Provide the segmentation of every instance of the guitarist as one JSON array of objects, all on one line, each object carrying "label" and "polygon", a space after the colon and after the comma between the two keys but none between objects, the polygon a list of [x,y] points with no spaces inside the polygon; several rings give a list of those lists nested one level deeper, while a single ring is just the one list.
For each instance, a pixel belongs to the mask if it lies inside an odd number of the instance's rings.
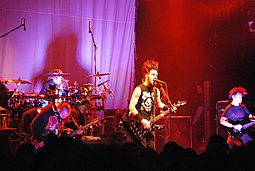
[{"label": "guitarist", "polygon": [[[31,129],[31,132],[34,140],[33,143],[34,146],[37,151],[41,149],[47,142],[47,135],[58,135],[58,129],[62,121],[70,115],[71,109],[70,104],[67,102],[63,102],[59,103],[49,104],[47,106],[43,107],[33,120],[30,125]],[[48,136],[52,138],[56,136]]]},{"label": "guitarist", "polygon": [[227,144],[228,144],[230,148],[232,148],[236,146],[240,146],[241,144],[245,144],[249,141],[253,140],[248,134],[248,129],[243,129],[243,125],[250,121],[250,119],[254,119],[254,116],[252,115],[244,104],[242,104],[242,99],[244,95],[248,94],[244,88],[242,87],[233,87],[229,92],[229,99],[231,99],[232,100],[230,104],[225,108],[222,115],[220,119],[220,124],[224,125],[224,126],[230,128],[228,129],[228,133]]},{"label": "guitarist", "polygon": [[[156,107],[159,109],[167,110],[169,107],[161,101],[160,97],[160,93],[159,89],[154,86],[155,82],[154,80],[157,80],[158,76],[158,61],[152,60],[154,59],[150,59],[143,63],[142,67],[143,79],[143,83],[139,85],[134,89],[129,105],[129,111],[126,115],[125,113],[122,118],[124,127],[130,135],[127,124],[132,120],[138,123],[144,129],[150,129],[152,125],[151,124],[149,120],[152,116],[153,115],[155,115],[155,111]],[[143,140],[144,141],[142,144],[140,143],[131,136],[132,139],[139,144],[144,146],[155,150],[154,143],[154,132],[148,132]]]}]

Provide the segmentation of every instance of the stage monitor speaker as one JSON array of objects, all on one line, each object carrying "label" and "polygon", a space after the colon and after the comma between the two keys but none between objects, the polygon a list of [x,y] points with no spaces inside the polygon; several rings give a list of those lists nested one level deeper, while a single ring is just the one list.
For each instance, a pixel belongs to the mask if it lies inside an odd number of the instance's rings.
[{"label": "stage monitor speaker", "polygon": [[190,116],[172,116],[168,118],[169,120],[169,126],[170,132],[169,130],[170,136],[170,141],[174,141],[178,143],[181,146],[185,148],[192,148],[192,124],[191,126],[192,121],[192,117]]},{"label": "stage monitor speaker", "polygon": [[121,117],[127,112],[127,109],[107,109],[109,110],[105,110],[104,113],[106,122],[104,126],[104,134],[107,136],[112,136],[113,133],[114,135],[114,133],[122,131],[122,129],[119,124],[120,122]]},{"label": "stage monitor speaker", "polygon": [[220,119],[224,111],[224,109],[232,102],[229,100],[221,100],[217,102],[216,105],[216,119],[215,117],[216,125],[216,134],[223,136],[225,139],[227,136],[227,131],[225,127],[220,124]]},{"label": "stage monitor speaker", "polygon": [[229,100],[221,100],[217,102],[216,105],[216,121],[220,121],[219,120],[221,116],[224,111],[224,110],[227,106],[227,105],[231,103],[231,101]]}]

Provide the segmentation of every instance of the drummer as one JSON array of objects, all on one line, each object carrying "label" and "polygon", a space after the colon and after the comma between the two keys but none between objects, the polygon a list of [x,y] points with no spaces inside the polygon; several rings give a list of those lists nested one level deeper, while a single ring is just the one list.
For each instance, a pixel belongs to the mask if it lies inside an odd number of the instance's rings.
[{"label": "drummer", "polygon": [[53,90],[51,91],[56,91],[56,94],[62,96],[60,95],[65,95],[68,90],[68,82],[62,77],[69,74],[65,73],[63,73],[61,69],[55,69],[54,68],[53,73],[49,73],[45,75],[49,77],[48,78],[47,82],[44,83],[42,88],[39,93],[40,94],[44,94],[48,91]]}]

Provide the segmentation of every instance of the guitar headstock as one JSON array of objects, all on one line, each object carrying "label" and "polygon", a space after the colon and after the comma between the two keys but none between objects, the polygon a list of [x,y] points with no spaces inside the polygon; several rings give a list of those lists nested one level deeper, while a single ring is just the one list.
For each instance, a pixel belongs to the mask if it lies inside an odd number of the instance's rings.
[{"label": "guitar headstock", "polygon": [[92,121],[91,121],[87,124],[84,126],[83,127],[83,128],[87,128],[93,126],[100,126],[101,125],[100,121],[101,121],[100,117],[95,117],[97,118],[92,119]]},{"label": "guitar headstock", "polygon": [[100,117],[97,117],[93,119],[90,123],[93,125],[98,125],[96,124],[100,125],[100,121],[101,121]]},{"label": "guitar headstock", "polygon": [[188,102],[186,101],[182,100],[184,101],[177,101],[177,103],[174,103],[171,108],[171,111],[175,113],[176,113],[176,111],[178,107],[186,104]]},{"label": "guitar headstock", "polygon": [[177,101],[177,104],[175,104],[177,107],[187,104],[187,101],[185,100],[181,100],[183,101]]}]

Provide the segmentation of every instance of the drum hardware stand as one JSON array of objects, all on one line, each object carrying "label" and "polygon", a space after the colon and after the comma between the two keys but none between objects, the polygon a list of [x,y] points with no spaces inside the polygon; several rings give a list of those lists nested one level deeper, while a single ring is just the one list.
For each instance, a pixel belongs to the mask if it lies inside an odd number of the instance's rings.
[{"label": "drum hardware stand", "polygon": [[[96,82],[97,82],[96,79],[97,79],[96,77],[99,77],[100,83],[101,81],[101,77],[99,76],[109,75],[110,73],[101,74],[97,71],[96,62],[96,52],[97,48],[94,37],[92,30],[90,20],[89,23],[89,32],[91,35],[92,40],[94,48],[94,69],[95,75],[90,77],[95,77],[94,83],[94,86],[97,87]],[[104,85],[104,95],[105,96],[105,93],[107,90],[111,95],[112,91],[113,90],[110,90],[104,83],[101,85]],[[105,97],[104,96],[103,101],[102,104],[102,108],[100,108],[100,110],[104,110],[104,106],[106,97]],[[102,134],[104,134],[104,126],[102,126]],[[95,114],[95,111],[92,111],[92,115],[96,115]],[[104,114],[103,114],[101,119],[104,119],[105,118]],[[94,119],[95,116],[93,116]],[[94,105],[93,103],[92,106]]]}]

